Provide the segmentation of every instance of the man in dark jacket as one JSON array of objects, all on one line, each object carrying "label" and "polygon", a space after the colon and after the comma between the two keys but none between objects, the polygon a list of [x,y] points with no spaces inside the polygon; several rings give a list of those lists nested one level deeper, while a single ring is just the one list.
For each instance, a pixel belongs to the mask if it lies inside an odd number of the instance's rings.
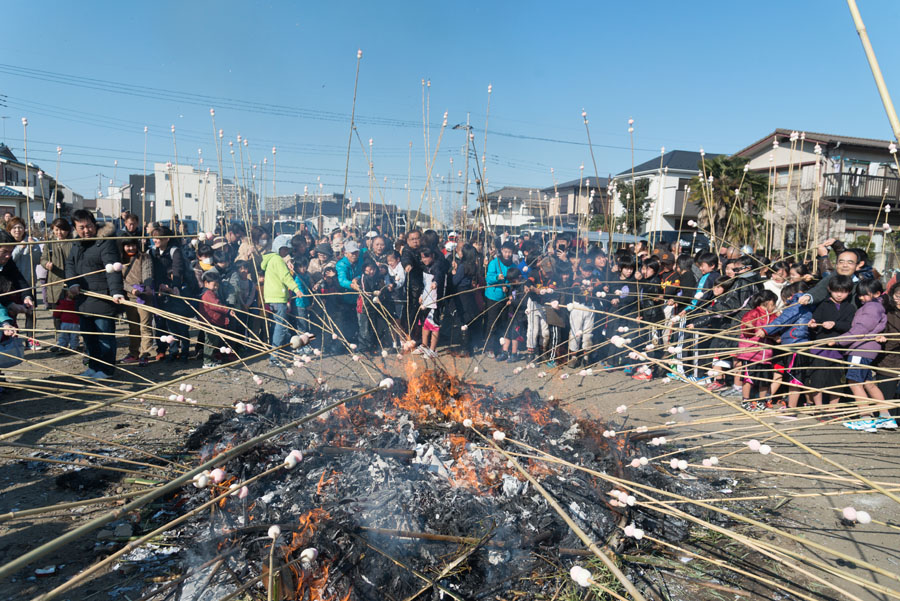
[{"label": "man in dark jacket", "polygon": [[418,230],[411,230],[407,236],[406,243],[401,252],[400,261],[406,273],[406,304],[404,308],[404,325],[407,333],[413,340],[417,339],[414,333],[419,304],[419,298],[424,288],[423,277],[423,267],[419,255],[422,244],[422,233]]},{"label": "man in dark jacket", "polygon": [[[73,282],[68,285],[68,294],[77,298],[76,303],[77,310],[83,313],[80,317],[80,325],[89,359],[88,368],[80,376],[96,379],[105,379],[111,377],[115,370],[116,346],[114,317],[118,311],[117,304],[123,300],[125,295],[121,270],[116,270],[113,266],[120,263],[121,258],[116,241],[111,238],[97,240],[93,238],[114,235],[114,228],[106,226],[99,232],[94,217],[89,211],[79,210],[73,214],[76,235],[82,239],[73,243],[71,251],[66,260],[66,278]],[[109,297],[101,298],[83,295],[88,291]]]}]

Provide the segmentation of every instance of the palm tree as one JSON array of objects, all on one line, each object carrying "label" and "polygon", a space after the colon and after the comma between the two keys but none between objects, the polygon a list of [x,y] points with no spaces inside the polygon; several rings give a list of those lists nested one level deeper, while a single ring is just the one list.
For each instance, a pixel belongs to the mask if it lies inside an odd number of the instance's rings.
[{"label": "palm tree", "polygon": [[764,217],[764,210],[767,187],[767,175],[749,171],[747,159],[734,156],[720,155],[707,160],[702,160],[698,166],[699,174],[691,180],[689,200],[699,206],[698,225],[706,231],[712,233],[715,239],[737,247],[747,245],[754,247],[758,245]]}]

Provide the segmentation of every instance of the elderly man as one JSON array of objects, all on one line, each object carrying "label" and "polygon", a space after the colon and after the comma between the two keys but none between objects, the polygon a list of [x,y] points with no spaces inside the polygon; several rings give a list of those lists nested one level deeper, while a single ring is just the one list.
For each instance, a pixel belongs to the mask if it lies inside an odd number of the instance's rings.
[{"label": "elderly man", "polygon": [[337,279],[343,293],[341,297],[342,305],[345,309],[336,317],[345,341],[351,341],[355,338],[357,322],[356,313],[357,301],[359,297],[357,293],[361,290],[360,281],[363,271],[359,245],[353,240],[349,240],[343,244],[344,256],[336,264]]},{"label": "elderly man", "polygon": [[[80,313],[79,324],[89,359],[88,368],[79,376],[96,379],[105,379],[114,375],[116,354],[115,317],[119,310],[118,305],[125,297],[122,273],[113,269],[112,265],[120,262],[120,254],[115,240],[103,236],[113,236],[114,228],[106,225],[99,234],[93,214],[85,210],[76,210],[73,215],[76,235],[82,239],[74,243],[66,260],[65,275],[70,282],[67,293],[76,299],[76,308]],[[86,296],[84,292],[93,292],[104,297]]]},{"label": "elderly man", "polygon": [[[854,282],[854,288],[849,298],[852,303],[857,304],[856,283],[862,279],[868,279],[872,278],[872,272],[866,268],[866,260],[861,260],[860,255],[865,256],[864,250],[848,249],[839,253],[834,268],[834,272],[824,275],[818,284],[801,297],[798,302],[802,304],[817,304],[825,300],[829,295],[827,287],[829,280],[835,275],[843,275],[850,276]],[[820,245],[819,254],[824,250],[827,256],[827,247]]]}]

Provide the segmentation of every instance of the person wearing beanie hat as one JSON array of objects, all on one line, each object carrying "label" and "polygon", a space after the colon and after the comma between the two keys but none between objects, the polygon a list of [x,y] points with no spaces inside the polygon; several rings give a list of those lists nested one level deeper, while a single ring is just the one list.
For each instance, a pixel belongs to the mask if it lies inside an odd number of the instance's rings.
[{"label": "person wearing beanie hat", "polygon": [[336,262],[333,257],[332,247],[326,243],[322,243],[315,246],[315,257],[310,260],[308,268],[308,273],[312,283],[318,282],[323,276],[323,272],[326,267],[334,267]]}]

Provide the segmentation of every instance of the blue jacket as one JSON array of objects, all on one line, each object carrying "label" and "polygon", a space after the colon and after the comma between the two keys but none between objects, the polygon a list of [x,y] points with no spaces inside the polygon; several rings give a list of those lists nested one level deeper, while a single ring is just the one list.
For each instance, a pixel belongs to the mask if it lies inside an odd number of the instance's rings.
[{"label": "blue jacket", "polygon": [[781,335],[781,344],[785,345],[809,341],[809,330],[807,325],[812,318],[813,312],[811,306],[796,304],[803,293],[797,293],[789,300],[788,305],[778,317],[767,326],[761,328],[769,335]]},{"label": "blue jacket", "polygon": [[[485,290],[485,296],[488,300],[495,301],[499,301],[505,299],[507,295],[502,286],[506,285],[506,275],[509,268],[513,264],[505,265],[500,259],[500,257],[496,257],[488,263],[485,281],[488,287]],[[501,274],[504,279],[500,279]]]},{"label": "blue jacket", "polygon": [[358,297],[356,291],[351,288],[351,284],[354,279],[361,279],[363,272],[363,256],[361,252],[355,264],[351,264],[349,260],[346,256],[340,259],[335,266],[338,282],[342,289],[342,292],[349,292],[354,294],[343,294],[340,300],[346,304],[356,305]]},{"label": "blue jacket", "polygon": [[295,307],[300,308],[306,308],[310,306],[311,302],[310,298],[311,294],[309,284],[309,278],[308,274],[302,274],[306,276],[301,278],[301,274],[295,273],[293,278],[303,296],[301,297],[295,297],[294,302]]}]

